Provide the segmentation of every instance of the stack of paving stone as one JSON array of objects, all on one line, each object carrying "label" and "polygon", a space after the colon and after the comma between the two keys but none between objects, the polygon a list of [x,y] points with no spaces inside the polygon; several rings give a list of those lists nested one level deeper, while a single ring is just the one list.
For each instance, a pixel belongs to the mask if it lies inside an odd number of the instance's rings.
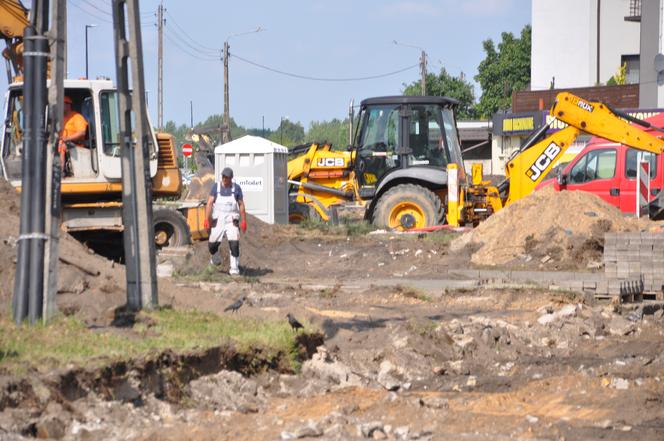
[{"label": "stack of paving stone", "polygon": [[628,291],[641,290],[645,294],[661,296],[664,283],[664,233],[657,233],[638,232],[634,233],[605,233],[604,256],[605,274],[607,282],[608,295],[621,295]]}]

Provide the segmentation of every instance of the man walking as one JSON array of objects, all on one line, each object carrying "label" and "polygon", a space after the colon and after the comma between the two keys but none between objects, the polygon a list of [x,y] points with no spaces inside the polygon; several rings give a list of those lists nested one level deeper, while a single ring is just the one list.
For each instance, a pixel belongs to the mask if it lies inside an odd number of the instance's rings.
[{"label": "man walking", "polygon": [[244,233],[247,228],[245,207],[241,187],[233,182],[233,170],[227,167],[222,170],[221,182],[217,182],[213,187],[208,198],[204,223],[206,229],[211,229],[208,246],[211,256],[210,263],[216,265],[221,263],[219,248],[222,238],[226,235],[230,250],[230,275],[239,275],[239,234],[240,230]]}]

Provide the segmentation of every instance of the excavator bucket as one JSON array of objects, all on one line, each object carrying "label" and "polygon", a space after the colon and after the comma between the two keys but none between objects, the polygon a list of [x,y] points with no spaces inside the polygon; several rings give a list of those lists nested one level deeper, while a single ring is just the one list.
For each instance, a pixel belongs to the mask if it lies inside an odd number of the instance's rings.
[{"label": "excavator bucket", "polygon": [[214,167],[210,159],[210,156],[214,150],[209,137],[201,135],[193,134],[190,139],[199,145],[194,150],[193,156],[197,171],[191,179],[184,200],[207,200],[209,194],[215,183]]}]

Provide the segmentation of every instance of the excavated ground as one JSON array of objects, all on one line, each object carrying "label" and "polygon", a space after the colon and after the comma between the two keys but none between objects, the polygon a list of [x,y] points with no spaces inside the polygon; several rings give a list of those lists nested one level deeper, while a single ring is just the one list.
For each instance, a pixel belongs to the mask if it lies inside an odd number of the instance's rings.
[{"label": "excavated ground", "polygon": [[[351,288],[354,282],[377,279],[436,278],[441,268],[472,266],[471,257],[479,248],[472,245],[450,252],[451,233],[420,235],[367,234],[347,237],[339,231],[268,226],[252,218],[241,248],[245,277],[231,279],[208,265],[206,244],[196,244],[192,255],[176,268],[176,278],[159,280],[160,303],[180,310],[197,309],[224,315],[224,308],[243,293],[248,299],[234,318],[282,319],[290,311],[310,329],[320,330],[324,343],[315,336],[299,340],[302,365],[299,373],[283,368],[279,359],[265,357],[258,347],[239,354],[234,348],[221,345],[204,352],[180,354],[169,352],[98,368],[73,365],[56,372],[0,377],[0,440],[16,440],[36,437],[75,440],[209,440],[348,439],[571,440],[664,440],[664,317],[656,303],[634,308],[597,302],[578,294],[530,290],[419,290],[411,286]],[[116,308],[124,301],[122,267],[91,253],[74,241],[62,240],[75,264],[61,262],[61,270],[80,282],[63,284],[57,300],[61,311],[76,316],[95,329],[111,329]],[[1,303],[9,304],[16,233],[12,226],[0,225],[6,238],[0,252],[4,263]]]}]

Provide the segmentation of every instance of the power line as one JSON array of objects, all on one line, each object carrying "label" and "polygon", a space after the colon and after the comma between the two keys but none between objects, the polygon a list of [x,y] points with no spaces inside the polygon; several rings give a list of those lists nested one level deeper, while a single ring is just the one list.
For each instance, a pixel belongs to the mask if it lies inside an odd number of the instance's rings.
[{"label": "power line", "polygon": [[183,27],[179,25],[173,16],[166,9],[166,13],[175,26],[179,29],[182,34],[198,47],[205,50],[209,51],[213,51],[217,53],[221,52],[221,48],[212,48],[199,43],[198,41],[191,37]]},{"label": "power line", "polygon": [[315,81],[338,82],[363,81],[382,78],[398,74],[414,68],[420,66],[420,63],[415,64],[398,70],[382,74],[362,77],[346,78],[333,78],[315,77],[297,74],[283,71],[273,68],[248,60],[237,55],[233,54],[234,57],[246,63],[272,72],[291,77],[308,80]]},{"label": "power line", "polygon": [[93,3],[87,0],[80,0],[89,6],[93,8],[101,13],[109,16],[112,17],[112,13],[108,11],[102,9]]},{"label": "power line", "polygon": [[109,23],[107,24],[112,24],[112,21],[105,18],[85,9],[80,5],[76,3],[72,2],[71,1],[71,5],[88,15],[102,22]]},{"label": "power line", "polygon": [[182,52],[195,59],[203,61],[217,61],[220,59],[217,57],[203,57],[205,56],[195,54],[190,51],[182,46],[178,42],[178,41],[171,37],[169,33],[165,32],[164,34],[167,39],[178,49]]},{"label": "power line", "polygon": [[[109,21],[109,18],[102,16],[97,12],[93,12],[86,9],[83,6],[72,1],[71,4],[72,5],[84,13],[102,22],[109,24],[113,24],[112,18],[112,14],[107,13],[87,2],[86,1],[86,5],[91,6],[95,9],[106,14],[109,14],[111,19]],[[150,21],[140,21],[141,27],[146,27],[154,25],[154,23]],[[152,13],[148,15],[153,15]]]},{"label": "power line", "polygon": [[202,49],[194,44],[191,43],[185,39],[180,36],[177,32],[173,30],[173,28],[168,27],[164,27],[167,31],[169,33],[181,43],[189,47],[189,49],[200,54],[204,56],[211,56],[215,55],[218,60],[218,55],[221,51],[220,49],[214,50],[206,50]]}]

